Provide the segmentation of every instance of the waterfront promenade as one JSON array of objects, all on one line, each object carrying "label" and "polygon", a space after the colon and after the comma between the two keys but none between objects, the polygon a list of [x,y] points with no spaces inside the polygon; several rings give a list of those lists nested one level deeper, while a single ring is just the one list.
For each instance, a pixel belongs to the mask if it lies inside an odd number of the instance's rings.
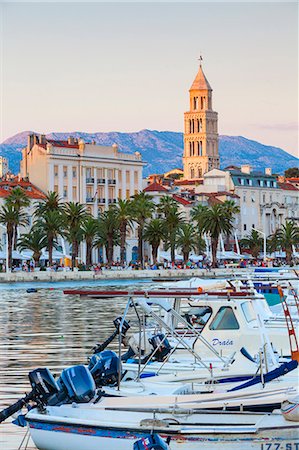
[{"label": "waterfront promenade", "polygon": [[221,268],[212,270],[202,269],[168,269],[152,270],[148,269],[142,270],[106,270],[96,273],[93,271],[54,271],[28,272],[22,271],[7,273],[0,273],[0,283],[29,282],[42,281],[46,282],[65,281],[95,280],[124,279],[145,279],[147,278],[156,280],[163,279],[191,278],[192,277],[206,277],[210,278],[217,277],[227,277],[234,276],[237,274],[248,273],[248,269],[230,269]]}]

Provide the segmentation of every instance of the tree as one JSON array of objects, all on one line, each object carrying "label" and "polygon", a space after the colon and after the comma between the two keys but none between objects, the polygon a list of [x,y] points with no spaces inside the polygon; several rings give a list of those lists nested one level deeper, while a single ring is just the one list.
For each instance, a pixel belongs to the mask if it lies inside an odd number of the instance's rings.
[{"label": "tree", "polygon": [[203,204],[199,204],[195,206],[194,206],[191,211],[191,217],[194,222],[196,222],[198,231],[200,236],[202,235],[203,225],[203,220],[204,214],[203,214],[206,208],[206,206],[201,205]]},{"label": "tree", "polygon": [[179,227],[177,237],[177,245],[182,249],[185,265],[188,261],[190,252],[197,249],[198,241],[198,236],[195,230],[193,225],[190,223],[184,223]]},{"label": "tree", "polygon": [[129,228],[133,229],[132,228],[133,224],[133,208],[132,201],[119,199],[117,205],[115,206],[117,222],[119,226],[120,234],[120,261],[123,265],[125,261],[126,243],[126,236]]},{"label": "tree", "polygon": [[33,258],[35,262],[35,265],[39,265],[39,261],[42,254],[42,249],[47,247],[47,238],[45,235],[44,231],[40,228],[33,226],[29,232],[24,234],[19,238],[18,243],[18,247],[21,251],[26,250],[31,250],[33,253]]},{"label": "tree", "polygon": [[177,204],[175,206],[171,206],[166,215],[165,215],[166,239],[166,249],[170,248],[171,254],[171,262],[174,263],[175,261],[175,251],[177,240],[177,235],[179,227],[181,226],[184,220],[183,214],[179,212]]},{"label": "tree", "polygon": [[115,245],[119,244],[119,227],[117,222],[116,211],[115,207],[111,207],[106,211],[104,211],[101,215],[99,219],[98,233],[98,237],[96,241],[95,246],[99,247],[101,246],[105,246],[107,261],[110,266],[113,262],[113,258],[114,248]]},{"label": "tree", "polygon": [[27,215],[20,209],[16,208],[14,205],[8,202],[1,207],[0,212],[0,222],[6,226],[8,245],[8,252],[7,259],[6,263],[8,268],[11,269],[12,265],[12,260],[13,240],[15,228],[17,226],[26,226],[28,223]]},{"label": "tree", "polygon": [[202,226],[202,231],[207,233],[211,236],[212,258],[212,267],[217,267],[217,250],[219,239],[220,234],[226,235],[232,232],[233,228],[233,216],[227,209],[226,205],[222,203],[223,204],[215,204],[209,207],[205,207],[203,211]]},{"label": "tree", "polygon": [[260,234],[256,230],[252,230],[250,235],[249,233],[245,238],[244,238],[240,240],[240,245],[242,249],[246,249],[250,250],[252,256],[256,259],[258,256],[260,252],[263,247],[263,239]]},{"label": "tree", "polygon": [[285,170],[284,174],[286,178],[293,178],[291,177],[298,178],[299,176],[299,168],[297,167],[294,167],[290,168],[286,170]]},{"label": "tree", "polygon": [[59,210],[48,210],[43,213],[42,217],[39,217],[35,224],[35,226],[41,230],[47,240],[47,245],[49,256],[49,265],[51,266],[53,263],[53,250],[57,245],[57,240],[59,236],[63,235],[64,226],[64,222],[62,214]]},{"label": "tree", "polygon": [[[21,211],[22,207],[23,208],[29,207],[30,203],[30,200],[26,194],[23,189],[18,186],[12,190],[10,194],[6,199],[6,203],[9,204],[13,205],[16,211]],[[17,247],[18,231],[18,224],[15,224],[14,231],[13,244],[13,248],[15,251]]]},{"label": "tree", "polygon": [[49,191],[43,200],[37,203],[36,206],[35,211],[35,215],[38,217],[42,217],[46,212],[51,211],[58,211],[62,212],[64,205],[63,207],[62,201],[57,192]]},{"label": "tree", "polygon": [[172,208],[177,208],[178,210],[178,205],[176,201],[171,197],[167,195],[161,197],[157,208],[160,213],[164,214],[165,218],[169,212]]},{"label": "tree", "polygon": [[290,221],[286,221],[286,223],[279,228],[270,238],[272,242],[272,247],[274,242],[276,247],[286,252],[286,259],[288,264],[291,264],[293,250],[293,246],[299,245],[299,228],[294,222]]},{"label": "tree", "polygon": [[99,223],[97,219],[90,215],[85,220],[82,225],[82,231],[83,239],[85,239],[86,245],[86,262],[87,266],[91,266],[92,264],[92,250],[95,245],[95,240],[97,236],[99,227]]},{"label": "tree", "polygon": [[150,196],[144,193],[145,192],[141,192],[135,195],[132,203],[133,219],[137,224],[138,228],[137,227],[138,241],[138,259],[143,267],[143,233],[146,221],[146,220],[151,218],[154,210],[155,206]]},{"label": "tree", "polygon": [[159,219],[155,218],[150,221],[145,227],[143,236],[144,240],[148,242],[151,246],[152,247],[152,251],[153,263],[157,265],[157,259],[158,249],[162,240],[164,239],[165,235],[165,225],[164,220]]},{"label": "tree", "polygon": [[68,242],[72,244],[72,270],[75,266],[79,251],[79,245],[83,238],[83,233],[82,228],[83,224],[86,219],[87,215],[85,208],[85,206],[77,202],[67,202],[64,207],[63,216],[66,229],[64,234],[67,238]]}]

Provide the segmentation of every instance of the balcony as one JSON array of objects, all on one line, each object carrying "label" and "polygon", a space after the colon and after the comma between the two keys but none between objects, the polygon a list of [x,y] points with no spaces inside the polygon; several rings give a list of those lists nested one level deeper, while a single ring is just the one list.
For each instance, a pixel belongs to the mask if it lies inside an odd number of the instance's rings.
[{"label": "balcony", "polygon": [[98,198],[98,203],[101,204],[105,204],[105,198]]},{"label": "balcony", "polygon": [[89,177],[87,178],[86,179],[86,184],[94,184],[94,178]]},{"label": "balcony", "polygon": [[90,197],[86,197],[86,203],[93,203],[94,202],[94,198]]},{"label": "balcony", "polygon": [[115,199],[108,199],[108,204],[116,204],[117,200]]},{"label": "balcony", "polygon": [[115,185],[116,184],[116,180],[114,179],[108,179],[108,184],[114,184]]},{"label": "balcony", "polygon": [[97,181],[98,184],[105,184],[105,178],[98,178]]}]

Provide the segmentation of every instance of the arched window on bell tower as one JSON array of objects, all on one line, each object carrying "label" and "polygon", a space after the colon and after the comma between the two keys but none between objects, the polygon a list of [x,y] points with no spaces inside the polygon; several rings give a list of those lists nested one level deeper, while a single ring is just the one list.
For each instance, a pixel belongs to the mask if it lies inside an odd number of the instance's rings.
[{"label": "arched window on bell tower", "polygon": [[194,168],[191,168],[190,173],[191,179],[195,178],[194,177]]},{"label": "arched window on bell tower", "polygon": [[201,178],[202,174],[202,172],[201,168],[198,168],[198,169],[197,173],[198,171],[197,176],[199,178]]},{"label": "arched window on bell tower", "polygon": [[200,148],[198,140],[196,143],[196,155],[199,156],[200,156]]},{"label": "arched window on bell tower", "polygon": [[189,156],[192,156],[192,143],[190,140],[189,145]]},{"label": "arched window on bell tower", "polygon": [[191,133],[191,125],[192,127],[191,123],[191,119],[189,119],[189,133]]},{"label": "arched window on bell tower", "polygon": [[199,146],[199,156],[202,156],[202,141],[200,141]]},{"label": "arched window on bell tower", "polygon": [[202,132],[202,120],[200,117],[199,124],[199,132]]},{"label": "arched window on bell tower", "polygon": [[196,110],[198,109],[198,97],[194,97],[193,100],[193,109]]},{"label": "arched window on bell tower", "polygon": [[200,130],[200,126],[199,121],[200,120],[196,119],[196,123],[197,127],[196,125],[196,131],[199,132]]}]

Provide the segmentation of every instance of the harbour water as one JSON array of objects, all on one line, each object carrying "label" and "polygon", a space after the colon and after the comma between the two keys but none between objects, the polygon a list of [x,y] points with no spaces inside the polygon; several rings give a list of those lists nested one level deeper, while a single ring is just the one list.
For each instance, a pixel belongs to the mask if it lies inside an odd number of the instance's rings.
[{"label": "harbour water", "polygon": [[[45,283],[13,284],[0,285],[0,410],[22,397],[25,392],[30,390],[27,374],[31,370],[38,367],[48,367],[54,374],[58,374],[64,368],[71,365],[85,363],[95,344],[106,339],[114,328],[113,319],[122,313],[127,299],[109,300],[85,299],[70,295],[66,296],[62,293],[64,288],[93,287],[98,287],[115,289],[126,286],[134,287],[137,282],[139,287],[150,286],[151,280],[105,280],[93,281]],[[2,423],[0,427],[0,449],[11,450],[18,450],[27,430],[15,426],[10,423]],[[37,287],[37,293],[26,293],[29,287]],[[31,441],[26,448],[31,450],[35,448]],[[25,448],[26,440],[21,448]]]}]

